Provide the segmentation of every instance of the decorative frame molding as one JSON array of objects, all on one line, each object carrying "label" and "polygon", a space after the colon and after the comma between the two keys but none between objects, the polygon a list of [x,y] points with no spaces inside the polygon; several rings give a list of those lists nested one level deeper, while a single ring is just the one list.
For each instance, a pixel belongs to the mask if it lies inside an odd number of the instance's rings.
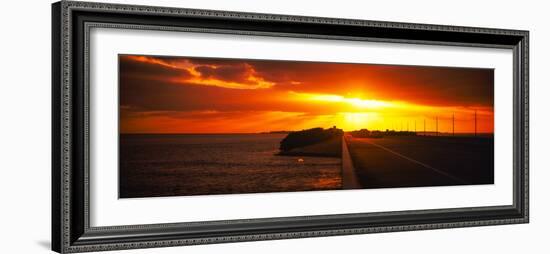
[{"label": "decorative frame molding", "polygon": [[[114,4],[62,1],[52,4],[52,250],[62,253],[66,253],[233,242],[387,232],[524,223],[529,222],[529,74],[529,31],[405,23],[250,13]],[[88,114],[89,32],[92,27],[241,34],[250,35],[349,40],[514,49],[514,201],[512,206],[497,206],[349,214],[181,223],[103,227],[90,227],[89,222]]]}]

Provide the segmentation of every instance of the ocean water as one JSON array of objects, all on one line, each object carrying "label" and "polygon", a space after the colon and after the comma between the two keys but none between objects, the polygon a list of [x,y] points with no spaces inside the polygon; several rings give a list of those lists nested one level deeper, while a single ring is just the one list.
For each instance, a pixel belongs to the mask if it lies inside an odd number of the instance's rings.
[{"label": "ocean water", "polygon": [[277,155],[279,143],[287,134],[181,134],[175,135],[153,134],[121,134],[119,146],[119,198],[198,195],[278,192],[341,189],[341,158],[281,156]]}]

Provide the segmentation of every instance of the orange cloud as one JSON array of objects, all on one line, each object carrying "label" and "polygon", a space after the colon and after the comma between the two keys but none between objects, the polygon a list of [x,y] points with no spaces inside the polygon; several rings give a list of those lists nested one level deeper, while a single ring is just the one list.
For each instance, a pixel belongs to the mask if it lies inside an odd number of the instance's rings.
[{"label": "orange cloud", "polygon": [[238,66],[233,65],[195,64],[187,59],[181,59],[169,61],[159,57],[124,55],[123,58],[153,65],[158,65],[180,71],[191,75],[169,79],[170,81],[178,83],[190,83],[200,85],[215,86],[234,89],[256,89],[269,88],[275,85],[273,82],[269,82],[258,76],[253,67],[248,64],[242,64]]}]

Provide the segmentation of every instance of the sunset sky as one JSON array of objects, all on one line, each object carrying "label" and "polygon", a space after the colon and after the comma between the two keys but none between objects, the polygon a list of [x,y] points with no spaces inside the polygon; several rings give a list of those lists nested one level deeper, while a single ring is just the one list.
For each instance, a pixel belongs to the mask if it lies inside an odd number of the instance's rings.
[{"label": "sunset sky", "polygon": [[474,113],[477,109],[477,131],[493,133],[493,69],[483,69],[334,63],[289,61],[154,56],[119,55],[120,93],[120,132],[125,133],[252,133],[282,130],[299,130],[317,127],[327,128],[334,126],[348,131],[366,128],[370,130],[407,130],[414,131],[415,123],[417,131],[423,131],[425,121],[427,131],[434,131],[437,116],[440,132],[451,132],[453,113],[455,117],[455,133],[474,133]]}]

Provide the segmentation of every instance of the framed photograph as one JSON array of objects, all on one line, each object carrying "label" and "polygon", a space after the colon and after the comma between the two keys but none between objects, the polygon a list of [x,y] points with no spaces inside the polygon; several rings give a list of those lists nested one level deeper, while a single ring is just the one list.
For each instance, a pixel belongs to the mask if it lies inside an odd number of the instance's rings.
[{"label": "framed photograph", "polygon": [[528,31],[218,11],[96,3],[61,1],[52,5],[52,113],[52,250],[64,253],[355,234],[523,223],[528,223],[528,144]]}]

